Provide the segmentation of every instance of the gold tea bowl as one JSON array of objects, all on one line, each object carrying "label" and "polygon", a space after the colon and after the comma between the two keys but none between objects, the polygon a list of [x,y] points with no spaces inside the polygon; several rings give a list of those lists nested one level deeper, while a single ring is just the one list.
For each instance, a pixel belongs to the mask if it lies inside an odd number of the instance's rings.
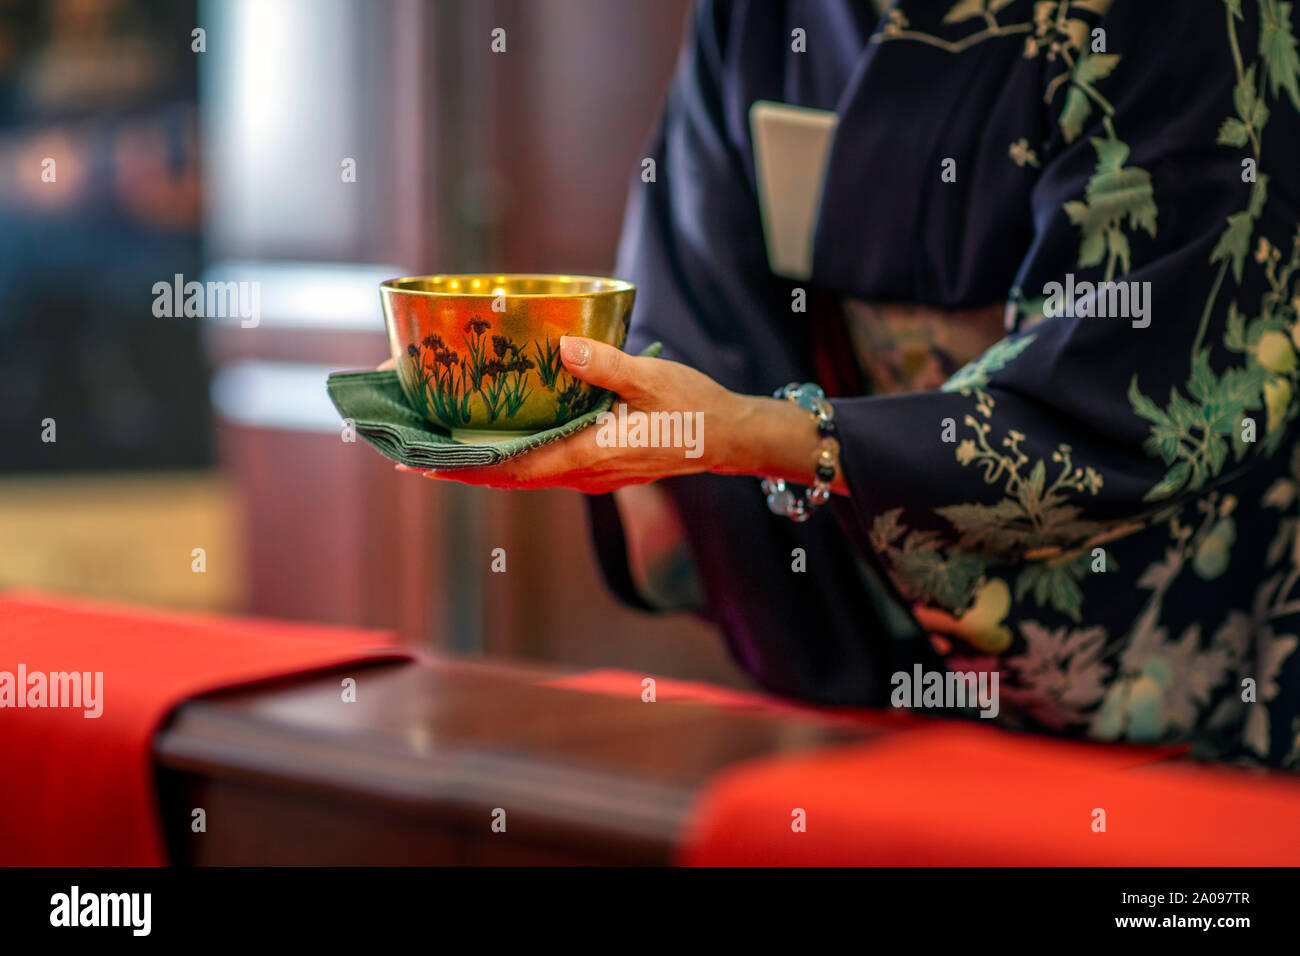
[{"label": "gold tea bowl", "polygon": [[620,280],[587,276],[512,274],[410,276],[382,282],[380,290],[390,347],[403,392],[411,407],[461,441],[489,441],[525,435],[561,425],[591,409],[600,391],[572,377],[559,358],[559,340],[562,335],[583,336],[621,348],[626,338],[635,294],[634,285]]}]

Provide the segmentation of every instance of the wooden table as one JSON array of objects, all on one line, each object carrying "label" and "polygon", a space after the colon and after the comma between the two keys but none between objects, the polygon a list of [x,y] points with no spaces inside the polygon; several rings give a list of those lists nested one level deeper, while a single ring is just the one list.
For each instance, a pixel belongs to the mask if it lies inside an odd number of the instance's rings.
[{"label": "wooden table", "polygon": [[[175,863],[206,865],[324,864],[667,864],[696,795],[713,775],[742,760],[867,737],[871,731],[838,726],[810,717],[733,712],[706,704],[625,698],[539,685],[557,674],[463,661],[424,661],[376,666],[213,695],[184,704],[155,743],[160,797],[169,851]],[[341,677],[357,678],[357,702],[342,702]],[[194,807],[206,811],[206,832],[191,832]],[[493,832],[496,810],[505,810],[505,832]]]}]

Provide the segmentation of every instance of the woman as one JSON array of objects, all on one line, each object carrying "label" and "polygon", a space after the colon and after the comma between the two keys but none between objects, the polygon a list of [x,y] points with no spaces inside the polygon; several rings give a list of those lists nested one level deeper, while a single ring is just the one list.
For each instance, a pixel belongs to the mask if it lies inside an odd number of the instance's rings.
[{"label": "woman", "polygon": [[[1193,741],[1201,755],[1300,766],[1300,454],[1295,454],[1300,300],[1300,68],[1290,4],[1267,0],[906,0],[883,12],[848,0],[773,3],[701,2],[651,152],[657,175],[633,187],[617,273],[639,287],[627,355],[589,340],[565,339],[563,361],[575,376],[612,390],[633,409],[703,413],[704,455],[689,459],[680,448],[603,448],[593,428],[494,469],[433,473],[431,477],[506,487],[567,487],[589,492],[603,566],[618,592],[642,606],[666,606],[664,581],[625,557],[666,559],[660,515],[683,534],[704,606],[743,666],[772,691],[823,702],[885,704],[895,673],[921,667],[999,672],[1002,721],[1101,740]],[[748,111],[760,99],[837,114],[806,282],[774,275],[765,246]],[[787,382],[817,382],[833,397],[820,417],[816,401],[765,397]],[[757,476],[831,488],[830,508],[802,489],[760,488]],[[672,598],[693,592],[691,574],[670,579]],[[663,359],[632,357],[652,341],[663,341]]]}]

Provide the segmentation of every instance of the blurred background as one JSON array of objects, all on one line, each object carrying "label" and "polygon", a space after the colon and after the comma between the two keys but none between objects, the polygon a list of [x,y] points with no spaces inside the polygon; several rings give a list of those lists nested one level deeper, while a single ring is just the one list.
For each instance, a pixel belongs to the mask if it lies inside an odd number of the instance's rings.
[{"label": "blurred background", "polygon": [[[323,385],[329,370],[373,366],[387,356],[377,284],[398,274],[474,271],[612,272],[626,188],[636,174],[681,42],[687,0],[0,0],[0,584],[137,604],[391,628],[407,643],[456,653],[574,665],[607,665],[739,683],[712,631],[684,616],[650,617],[620,608],[599,582],[578,494],[558,491],[506,493],[444,485],[401,474],[364,443],[347,443]],[[260,283],[260,319],[156,315],[154,284],[210,280]],[[490,573],[491,551],[506,548],[508,572]],[[506,52],[490,49],[496,28],[505,29]]]}]

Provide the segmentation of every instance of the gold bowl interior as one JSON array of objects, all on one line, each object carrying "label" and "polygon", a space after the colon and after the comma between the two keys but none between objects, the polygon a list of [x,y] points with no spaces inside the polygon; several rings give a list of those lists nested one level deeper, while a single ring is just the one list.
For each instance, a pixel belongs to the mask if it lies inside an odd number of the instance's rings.
[{"label": "gold bowl interior", "polygon": [[491,299],[503,294],[508,298],[516,296],[584,296],[633,291],[632,284],[621,280],[598,277],[538,274],[534,275],[479,275],[440,275],[399,278],[384,282],[382,287],[396,291],[442,296],[468,297],[483,296]]}]

